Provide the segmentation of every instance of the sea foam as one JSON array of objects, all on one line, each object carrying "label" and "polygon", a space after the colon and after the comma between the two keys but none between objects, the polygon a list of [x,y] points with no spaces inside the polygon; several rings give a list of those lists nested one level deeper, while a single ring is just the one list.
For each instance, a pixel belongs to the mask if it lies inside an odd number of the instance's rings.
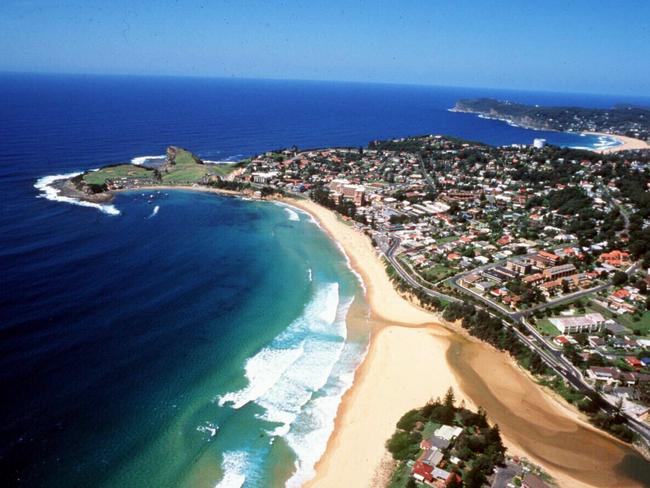
[{"label": "sea foam", "polygon": [[76,172],[77,173],[72,173],[57,175],[46,176],[39,179],[37,181],[33,186],[41,192],[39,197],[48,199],[48,200],[73,204],[86,207],[95,208],[108,215],[119,215],[120,211],[113,205],[99,204],[97,203],[84,201],[60,195],[60,191],[56,188],[51,186],[54,182],[70,178],[77,176],[82,173]]},{"label": "sea foam", "polygon": [[292,221],[300,221],[300,217],[299,217],[298,213],[291,209],[292,208],[285,207],[285,211],[288,215],[289,220]]},{"label": "sea foam", "polygon": [[139,166],[143,165],[149,161],[156,160],[163,160],[167,157],[163,155],[158,155],[154,156],[141,156],[135,157],[131,159],[131,163],[135,165],[139,165]]},{"label": "sea foam", "polygon": [[223,475],[222,479],[216,484],[215,488],[241,488],[246,480],[246,473],[248,462],[248,456],[246,452],[242,451],[226,451],[223,455],[222,467]]},{"label": "sea foam", "polygon": [[334,424],[334,420],[341,397],[351,384],[355,369],[364,354],[359,344],[346,342],[347,334],[346,317],[353,297],[340,298],[338,283],[328,283],[319,287],[301,315],[268,345],[246,362],[245,373],[248,383],[246,387],[234,392],[227,393],[217,398],[219,405],[228,404],[237,409],[252,401],[265,409],[258,417],[274,425],[268,432],[272,436],[283,436],[296,455],[296,471],[291,479],[296,486],[312,476],[315,463],[323,453]]}]

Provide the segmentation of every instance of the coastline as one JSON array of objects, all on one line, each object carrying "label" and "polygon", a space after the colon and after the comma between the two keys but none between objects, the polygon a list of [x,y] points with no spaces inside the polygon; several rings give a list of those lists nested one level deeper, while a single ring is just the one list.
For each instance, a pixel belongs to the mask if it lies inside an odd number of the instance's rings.
[{"label": "coastline", "polygon": [[[458,401],[463,400],[469,406],[485,407],[491,422],[499,423],[504,441],[511,455],[524,456],[543,467],[561,486],[572,487],[619,486],[642,486],[615,471],[626,453],[627,446],[586,423],[577,411],[537,384],[507,355],[469,336],[460,327],[445,323],[434,313],[425,311],[398,294],[389,280],[384,267],[369,239],[333,212],[311,201],[292,198],[270,198],[308,213],[339,246],[350,261],[350,266],[362,277],[372,318],[377,325],[372,332],[367,355],[356,370],[352,387],[345,393],[337,410],[334,429],[328,441],[325,452],[315,466],[316,476],[305,486],[384,486],[390,475],[392,463],[384,445],[394,430],[396,421],[410,409],[422,406],[431,398],[442,397],[449,387],[453,387]],[[161,185],[113,192],[164,190],[196,191],[234,197],[247,196],[241,192],[196,186],[165,186]],[[594,449],[585,453],[575,453],[584,442]],[[599,453],[608,451],[612,457]],[[457,365],[458,357],[465,358]]]},{"label": "coastline", "polygon": [[[582,134],[613,138],[621,143],[613,147],[601,148],[583,148],[601,154],[610,154],[623,151],[634,150],[650,149],[650,143],[643,140],[622,135],[602,132],[582,131]],[[495,116],[490,116],[480,112],[451,108],[447,110],[451,112],[473,114],[480,118],[504,122],[512,126],[536,131],[559,132],[564,132],[556,129],[532,126],[524,124],[517,123],[507,118]],[[565,132],[569,134],[573,132]]]},{"label": "coastline", "polygon": [[[308,212],[343,249],[355,270],[361,275],[367,288],[366,297],[373,316],[382,324],[371,336],[368,353],[356,372],[353,384],[342,399],[326,451],[316,465],[316,476],[305,487],[363,486],[384,486],[390,477],[392,462],[383,445],[394,431],[397,420],[410,409],[422,406],[431,398],[442,397],[449,387],[453,387],[458,401],[463,400],[469,406],[486,408],[491,421],[499,423],[504,441],[511,454],[526,457],[543,467],[560,486],[573,487],[620,486],[641,486],[615,472],[615,466],[623,456],[625,444],[591,426],[579,412],[540,386],[507,355],[469,336],[453,324],[446,324],[436,314],[424,311],[400,296],[389,281],[382,264],[368,238],[345,223],[333,212],[310,201],[282,198],[283,202]],[[577,434],[576,445],[585,442],[610,452],[613,458],[599,458],[595,451],[590,454],[574,453],[561,451],[565,439],[551,439],[558,434],[570,438]],[[498,381],[485,382],[480,373],[487,365],[499,369]],[[525,439],[527,432],[518,432],[521,418],[540,438]],[[462,368],[454,364],[453,356],[461,348]],[[472,375],[478,376],[486,391],[478,392]],[[488,408],[488,397],[495,405]]]},{"label": "coastline", "polygon": [[593,149],[593,151],[603,154],[609,154],[629,150],[633,150],[650,149],[650,145],[645,141],[638,139],[621,135],[598,132],[584,132],[585,134],[592,135],[615,138],[621,142],[621,144],[613,147],[600,149]]}]

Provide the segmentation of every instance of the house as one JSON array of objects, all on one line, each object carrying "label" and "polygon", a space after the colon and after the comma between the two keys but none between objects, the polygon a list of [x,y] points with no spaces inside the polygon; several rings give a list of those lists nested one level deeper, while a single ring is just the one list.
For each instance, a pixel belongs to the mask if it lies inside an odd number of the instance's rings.
[{"label": "house", "polygon": [[553,341],[556,345],[561,346],[567,345],[571,343],[567,337],[563,335],[559,335],[553,339]]},{"label": "house", "polygon": [[455,427],[447,425],[443,425],[434,432],[434,436],[449,441],[453,440],[461,434],[463,429],[460,427]]},{"label": "house", "polygon": [[433,476],[433,467],[419,460],[415,462],[415,463],[412,469],[411,474],[414,479],[421,482],[425,482],[432,483],[434,479]]},{"label": "house", "polygon": [[632,386],[636,384],[637,380],[634,375],[636,373],[629,373],[620,371],[617,367],[602,367],[592,366],[587,371],[587,377],[596,382],[601,382],[609,386],[618,386],[616,385]]},{"label": "house", "polygon": [[599,261],[602,263],[608,264],[611,266],[617,267],[630,266],[631,262],[629,253],[618,250],[614,250],[608,253],[602,253],[599,257]]},{"label": "house", "polygon": [[616,336],[623,335],[627,333],[627,329],[623,326],[615,321],[610,319],[605,322],[605,328],[612,334]]},{"label": "house", "polygon": [[625,362],[632,367],[636,369],[639,369],[643,367],[643,362],[639,359],[633,356],[626,356],[625,358]]},{"label": "house", "polygon": [[549,488],[549,486],[538,476],[531,473],[527,473],[523,478],[522,483],[522,488]]},{"label": "house", "polygon": [[592,348],[596,348],[603,347],[606,345],[606,341],[603,339],[599,337],[595,336],[589,336],[588,339],[588,343]]},{"label": "house", "polygon": [[432,448],[424,452],[420,458],[421,461],[431,466],[436,467],[442,460],[444,456],[442,452],[436,448]]},{"label": "house", "polygon": [[470,285],[480,280],[480,275],[479,275],[475,273],[471,273],[467,275],[466,275],[461,278],[461,281],[463,285]]},{"label": "house", "polygon": [[489,281],[481,281],[483,282],[476,283],[475,286],[479,291],[485,292],[492,288],[494,285],[494,283]]}]

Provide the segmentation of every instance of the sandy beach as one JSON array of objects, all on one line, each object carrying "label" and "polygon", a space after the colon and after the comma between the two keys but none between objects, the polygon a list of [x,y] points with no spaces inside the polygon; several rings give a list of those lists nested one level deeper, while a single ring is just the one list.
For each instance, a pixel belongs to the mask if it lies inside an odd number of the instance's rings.
[{"label": "sandy beach", "polygon": [[579,413],[541,388],[522,372],[506,354],[443,326],[439,317],[420,309],[400,296],[392,286],[369,239],[330,211],[308,200],[285,199],[284,201],[310,213],[341,246],[363,278],[367,288],[367,299],[374,317],[385,323],[372,336],[368,356],[357,371],[353,387],[345,395],[339,408],[334,432],[330,438],[326,452],[316,466],[316,475],[307,487],[383,486],[390,472],[390,457],[383,446],[394,430],[397,421],[407,410],[424,405],[429,398],[442,397],[450,386],[454,388],[457,397],[471,407],[484,406],[491,421],[499,423],[509,453],[525,456],[544,467],[562,487],[618,486],[642,486],[616,470],[616,466],[633,451],[627,446],[590,426]]},{"label": "sandy beach", "polygon": [[650,149],[650,145],[645,141],[638,139],[620,135],[595,132],[584,132],[587,134],[600,136],[613,137],[619,140],[623,144],[610,148],[595,150],[595,151],[603,154],[609,154],[622,151],[641,149]]},{"label": "sandy beach", "polygon": [[[524,456],[543,467],[561,487],[582,488],[607,486],[628,487],[644,486],[619,468],[626,463],[626,470],[637,472],[648,467],[637,463],[639,458],[633,449],[610,436],[592,427],[578,411],[549,391],[542,388],[507,355],[467,335],[460,327],[445,323],[438,315],[423,310],[400,296],[389,281],[383,264],[368,238],[333,212],[309,200],[282,197],[279,201],[308,212],[341,248],[363,280],[374,326],[367,356],[356,372],[353,385],[344,396],[338,410],[334,429],[325,452],[316,466],[316,474],[306,487],[384,487],[392,471],[391,458],[384,446],[400,417],[410,409],[422,406],[430,399],[443,396],[449,387],[453,387],[457,398],[471,408],[481,406],[486,409],[490,421],[499,424],[504,441],[511,455]],[[235,196],[237,192],[190,186],[159,186],[152,189],[200,191]]]}]

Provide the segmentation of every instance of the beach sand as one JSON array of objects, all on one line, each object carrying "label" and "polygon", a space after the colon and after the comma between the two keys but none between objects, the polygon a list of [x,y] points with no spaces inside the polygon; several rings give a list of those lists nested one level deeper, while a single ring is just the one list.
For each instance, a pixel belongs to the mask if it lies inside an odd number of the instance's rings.
[{"label": "beach sand", "polygon": [[400,296],[389,281],[383,266],[369,239],[332,212],[310,201],[291,199],[283,201],[309,212],[342,247],[365,282],[367,289],[366,297],[374,317],[385,324],[373,333],[367,357],[356,373],[354,384],[344,397],[338,411],[335,428],[325,453],[316,466],[316,475],[307,487],[345,487],[383,486],[390,473],[390,459],[384,445],[394,430],[396,421],[408,410],[424,405],[429,399],[442,396],[450,386],[454,388],[457,398],[465,401],[469,408],[484,407],[490,420],[499,424],[509,453],[527,457],[542,466],[563,487],[617,486],[642,486],[616,471],[616,467],[632,450],[620,442],[588,425],[579,413],[540,387],[505,354],[460,332],[447,330],[438,316],[420,309]]},{"label": "beach sand", "polygon": [[610,137],[613,137],[619,140],[623,144],[610,148],[600,149],[594,151],[604,154],[609,154],[627,150],[646,149],[650,149],[650,144],[642,140],[625,136],[615,134],[611,134],[596,132],[585,132],[586,134]]},{"label": "beach sand", "polygon": [[[344,396],[338,409],[334,428],[325,452],[316,466],[316,477],[305,485],[311,487],[379,487],[385,485],[392,471],[392,462],[385,446],[399,418],[410,409],[423,406],[430,398],[443,397],[449,387],[453,387],[458,401],[463,400],[469,408],[484,407],[490,421],[499,424],[504,442],[510,454],[526,457],[544,468],[562,488],[583,488],[607,486],[628,487],[644,486],[618,471],[619,465],[637,462],[639,456],[628,446],[589,425],[580,413],[554,394],[538,385],[507,355],[467,335],[460,327],[446,323],[437,315],[423,310],[400,296],[389,281],[383,264],[368,238],[333,212],[309,200],[283,198],[278,200],[308,212],[342,249],[364,281],[366,296],[374,325],[367,356],[356,372],[353,385]],[[239,193],[198,187],[152,187],[151,189],[202,191],[234,196]],[[633,469],[637,472],[648,467],[637,463]]]}]

